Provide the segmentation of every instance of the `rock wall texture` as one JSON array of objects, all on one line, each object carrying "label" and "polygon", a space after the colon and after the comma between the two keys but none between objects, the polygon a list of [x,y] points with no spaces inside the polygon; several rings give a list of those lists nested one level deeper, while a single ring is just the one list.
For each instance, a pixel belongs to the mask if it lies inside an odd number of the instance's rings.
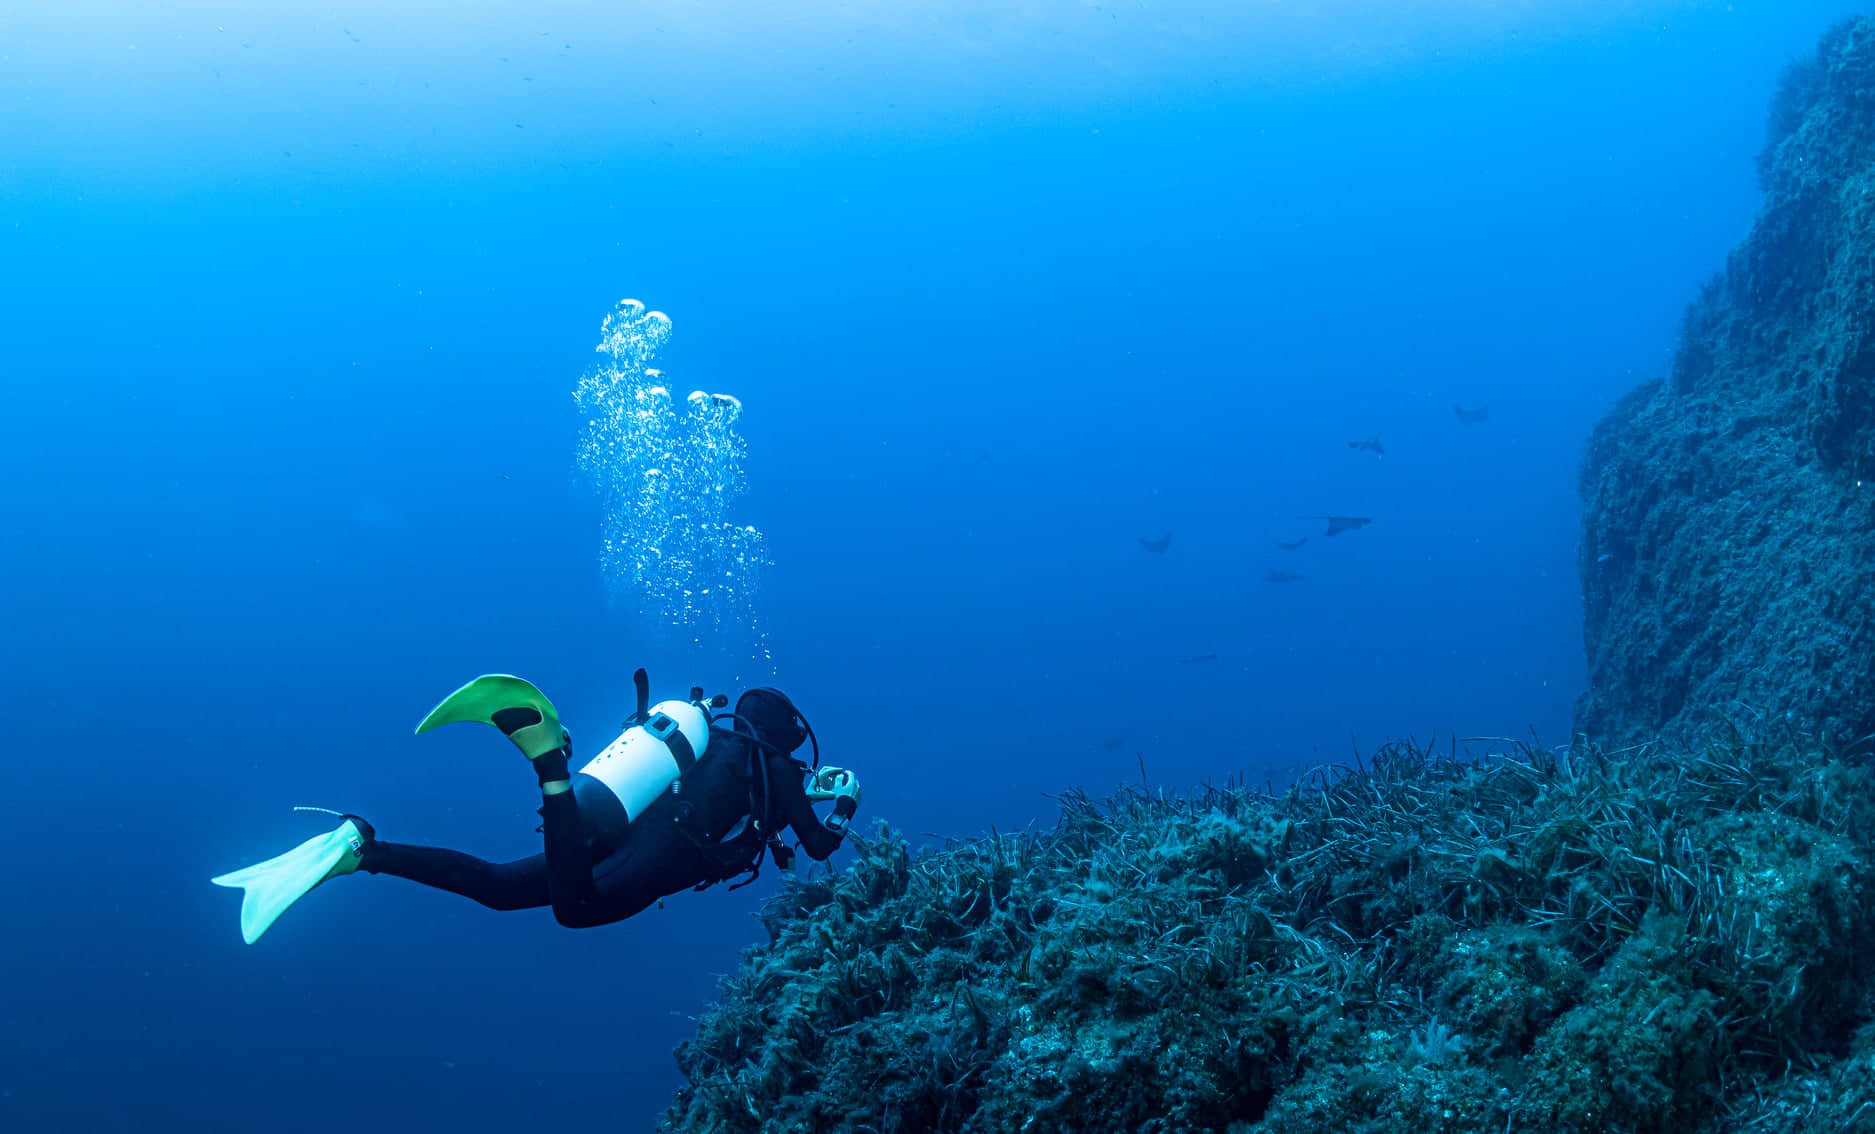
[{"label": "rock wall texture", "polygon": [[1631,391],[1594,430],[1580,479],[1585,508],[1580,550],[1590,685],[1576,706],[1576,728],[1606,743],[1623,744],[1664,737],[1692,741],[1734,728],[1748,734],[1787,728],[1851,741],[1875,731],[1875,329],[1875,19],[1856,19],[1829,31],[1815,57],[1788,68],[1775,101],[1758,171],[1766,199],[1749,235],[1688,310],[1671,375]]}]

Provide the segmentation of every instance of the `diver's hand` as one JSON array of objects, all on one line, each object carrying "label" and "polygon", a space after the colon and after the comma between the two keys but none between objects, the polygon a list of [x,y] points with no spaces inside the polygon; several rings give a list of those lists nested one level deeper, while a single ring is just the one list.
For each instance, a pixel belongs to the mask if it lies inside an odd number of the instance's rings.
[{"label": "diver's hand", "polygon": [[831,799],[835,801],[834,809],[823,825],[837,834],[844,835],[861,801],[861,789],[856,775],[847,769],[829,766],[819,769],[814,775],[807,789],[808,798],[815,801]]}]

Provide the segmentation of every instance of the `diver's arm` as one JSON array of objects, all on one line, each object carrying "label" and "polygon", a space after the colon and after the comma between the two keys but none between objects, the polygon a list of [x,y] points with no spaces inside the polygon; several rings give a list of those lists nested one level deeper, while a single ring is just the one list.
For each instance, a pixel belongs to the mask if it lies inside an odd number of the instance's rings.
[{"label": "diver's arm", "polygon": [[824,825],[808,800],[797,765],[790,758],[771,758],[770,781],[777,805],[776,813],[785,826],[792,828],[804,851],[813,859],[824,862],[843,842],[843,832],[837,832]]}]

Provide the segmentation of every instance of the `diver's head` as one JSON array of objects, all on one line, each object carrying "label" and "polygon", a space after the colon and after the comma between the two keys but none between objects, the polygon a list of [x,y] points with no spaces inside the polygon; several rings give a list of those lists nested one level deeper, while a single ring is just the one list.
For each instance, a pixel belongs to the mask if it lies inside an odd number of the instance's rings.
[{"label": "diver's head", "polygon": [[810,730],[805,720],[786,695],[770,686],[747,690],[738,700],[734,711],[735,715],[751,725],[760,739],[783,753],[792,754],[807,740]]}]

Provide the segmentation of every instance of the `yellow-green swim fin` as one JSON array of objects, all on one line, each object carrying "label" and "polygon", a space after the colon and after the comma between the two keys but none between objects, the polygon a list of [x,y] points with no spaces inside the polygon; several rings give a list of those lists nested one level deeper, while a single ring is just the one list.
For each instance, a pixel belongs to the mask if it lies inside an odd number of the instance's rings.
[{"label": "yellow-green swim fin", "polygon": [[451,693],[424,718],[415,730],[419,735],[446,723],[467,722],[487,723],[499,729],[531,760],[560,748],[565,742],[557,711],[549,699],[531,683],[514,675],[491,674],[478,677]]}]

